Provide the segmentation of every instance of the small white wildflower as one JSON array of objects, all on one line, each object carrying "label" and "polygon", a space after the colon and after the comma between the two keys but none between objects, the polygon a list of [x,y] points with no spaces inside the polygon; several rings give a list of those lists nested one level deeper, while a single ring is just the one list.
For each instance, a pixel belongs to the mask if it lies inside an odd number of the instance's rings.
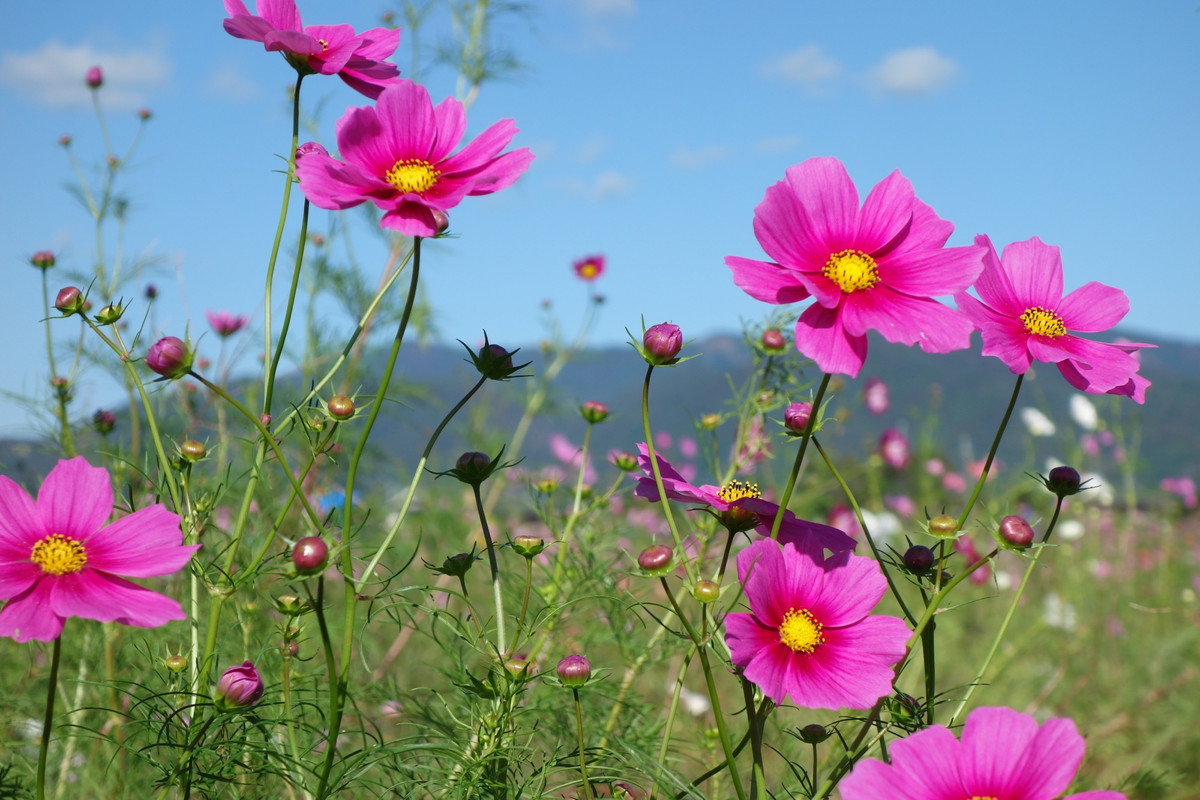
[{"label": "small white wildflower", "polygon": [[1073,394],[1070,399],[1070,413],[1072,418],[1078,425],[1086,430],[1092,431],[1097,429],[1099,422],[1099,415],[1094,404],[1082,394]]},{"label": "small white wildflower", "polygon": [[1046,437],[1053,436],[1056,432],[1056,426],[1044,413],[1034,407],[1025,407],[1020,410],[1021,419],[1031,436]]}]

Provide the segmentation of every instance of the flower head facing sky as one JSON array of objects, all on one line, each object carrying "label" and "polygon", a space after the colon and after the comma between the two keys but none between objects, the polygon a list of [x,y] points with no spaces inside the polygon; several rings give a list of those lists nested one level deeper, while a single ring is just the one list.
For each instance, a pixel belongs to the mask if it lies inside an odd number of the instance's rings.
[{"label": "flower head facing sky", "polygon": [[186,617],[178,602],[117,576],[146,577],[172,574],[183,568],[199,546],[183,546],[178,516],[159,504],[148,506],[105,526],[113,507],[113,493],[108,473],[80,457],[60,461],[43,482],[36,501],[11,479],[0,475],[0,600],[8,601],[0,611],[0,634],[21,642],[33,639],[49,642],[60,635],[66,617],[78,617],[153,628]]},{"label": "flower head facing sky", "polygon": [[241,329],[250,321],[246,315],[239,315],[226,311],[215,311],[209,310],[205,312],[208,321],[215,333],[222,338],[227,338]]},{"label": "flower head facing sky", "polygon": [[457,205],[465,196],[489,194],[512,185],[528,167],[535,156],[526,148],[500,154],[518,130],[510,119],[493,124],[459,151],[451,155],[466,130],[464,106],[450,97],[434,108],[426,88],[410,81],[400,80],[383,91],[374,106],[351,108],[336,124],[336,137],[342,160],[331,158],[322,146],[310,143],[300,147],[296,169],[301,189],[313,204],[324,209],[346,209],[370,200],[384,211],[380,225],[410,236],[432,237],[440,231],[436,214]]},{"label": "flower head facing sky", "polygon": [[726,638],[734,664],[777,705],[789,700],[804,708],[867,708],[892,691],[893,667],[904,654],[910,631],[902,619],[868,614],[886,590],[886,582],[875,560],[844,552],[820,561],[803,555],[793,545],[760,539],[737,555],[738,575],[751,610],[747,613],[729,613],[725,618]]},{"label": "flower head facing sky", "polygon": [[1037,237],[1009,244],[999,257],[987,235],[975,237],[986,253],[985,266],[975,285],[979,300],[963,291],[954,295],[958,307],[982,331],[983,355],[999,357],[1015,375],[1027,372],[1034,361],[1056,364],[1065,379],[1075,388],[1088,393],[1125,395],[1142,404],[1150,382],[1137,374],[1139,363],[1132,353],[1155,345],[1130,343],[1111,344],[1083,338],[1070,331],[1090,333],[1108,330],[1119,322],[1129,310],[1128,298],[1121,290],[1092,281],[1064,296],[1062,263],[1059,247],[1045,244]]},{"label": "flower head facing sky", "polygon": [[[723,487],[711,485],[694,486],[675,470],[668,461],[655,453],[667,498],[708,506],[723,524],[734,530],[754,530],[767,537],[779,511],[778,505],[764,499],[757,486],[735,480]],[[825,549],[835,553],[853,550],[856,544],[855,540],[839,529],[797,518],[793,512],[785,510],[778,536],[779,542],[793,544],[802,551],[823,559]],[[640,442],[638,462],[644,474],[638,478],[634,494],[654,502],[661,500],[653,475],[648,448]]]},{"label": "flower head facing sky", "polygon": [[826,372],[856,376],[866,359],[868,330],[877,330],[887,341],[919,346],[927,352],[938,353],[969,347],[970,321],[932,298],[965,290],[982,270],[982,250],[977,247],[944,247],[954,227],[917,198],[909,181],[896,171],[875,186],[860,208],[858,192],[841,162],[833,158],[813,158],[787,169],[785,179],[771,187],[755,211],[754,228],[758,241],[773,263],[731,256],[724,259],[733,272],[734,282],[751,296],[768,303],[789,304],[813,297],[816,302],[801,314],[796,324],[796,347]]},{"label": "flower head facing sky", "polygon": [[230,15],[223,23],[225,30],[233,37],[262,42],[267,51],[280,51],[300,74],[339,75],[348,86],[373,99],[377,98],[384,87],[396,81],[399,71],[395,65],[383,61],[393,54],[399,43],[400,29],[374,28],[357,35],[348,24],[303,26],[294,0],[259,0],[257,4],[258,15],[250,14],[243,0],[225,0],[225,9]]},{"label": "flower head facing sky", "polygon": [[[983,707],[969,713],[960,740],[945,726],[930,726],[890,745],[891,764],[865,758],[838,784],[843,800],[875,800],[886,797],[896,800],[963,800],[967,798],[1050,800],[1060,797],[1072,781],[1084,756],[1085,742],[1070,719],[1052,718],[1040,726],[1034,717],[1009,708]],[[1064,800],[1125,800],[1125,794],[1114,791],[1088,791],[1067,796]]]}]

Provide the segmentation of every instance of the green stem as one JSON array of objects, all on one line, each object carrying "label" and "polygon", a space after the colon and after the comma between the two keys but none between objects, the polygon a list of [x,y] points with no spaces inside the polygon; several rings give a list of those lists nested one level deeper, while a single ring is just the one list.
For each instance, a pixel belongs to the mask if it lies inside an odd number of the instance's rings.
[{"label": "green stem", "polygon": [[573,696],[576,715],[579,753],[579,760],[581,783],[584,800],[591,800],[592,795],[586,768],[584,729],[582,710],[577,687],[572,687]]},{"label": "green stem", "polygon": [[800,445],[784,491],[779,502],[780,513],[776,515],[771,528],[770,538],[778,540],[778,534],[785,515],[783,511],[787,509],[791,499],[805,455],[810,440],[820,415],[822,400],[832,377],[831,373],[825,373],[819,385],[813,404],[808,422],[801,437]]},{"label": "green stem", "polygon": [[[673,538],[676,551],[682,559],[684,551],[681,535],[672,513],[671,504],[666,492],[654,445],[649,410],[649,391],[654,365],[650,364],[647,368],[643,384],[641,409],[645,444],[650,465],[656,488],[666,521]],[[697,580],[696,568],[691,559],[685,559],[684,564],[690,584]]]},{"label": "green stem", "polygon": [[44,715],[41,741],[39,745],[36,777],[35,800],[45,800],[46,784],[46,770],[49,746],[53,729],[53,721],[61,653],[61,632],[60,636],[53,641],[52,648],[49,682]]},{"label": "green stem", "polygon": [[505,617],[498,562],[495,551],[495,545],[488,524],[479,483],[473,483],[472,488],[478,514],[484,536],[486,549],[489,561],[497,630],[496,638],[497,655],[502,657],[507,639],[505,627]]},{"label": "green stem", "polygon": [[1024,374],[1019,374],[1017,378],[1007,407],[996,433],[983,468],[966,506],[958,519],[958,529],[961,530],[966,523],[968,517],[979,497],[986,481],[1008,423],[1014,410],[1023,382]]},{"label": "green stem", "polygon": [[742,676],[741,681],[744,701],[747,717],[747,727],[751,742],[753,765],[751,788],[751,794],[754,800],[767,800],[767,793],[763,752],[763,726],[765,722],[765,714],[769,712],[769,707],[764,708],[763,713],[759,714],[754,703],[754,686]]}]

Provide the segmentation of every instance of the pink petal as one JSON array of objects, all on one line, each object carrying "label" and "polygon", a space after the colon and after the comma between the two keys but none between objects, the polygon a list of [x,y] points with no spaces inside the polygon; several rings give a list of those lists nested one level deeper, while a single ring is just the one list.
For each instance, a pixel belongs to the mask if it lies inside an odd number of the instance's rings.
[{"label": "pink petal", "polygon": [[1019,297],[990,239],[985,235],[976,235],[975,244],[983,249],[983,269],[977,279],[974,287],[985,304],[1002,316],[1016,318],[1027,309],[1029,304]]},{"label": "pink petal", "polygon": [[[967,795],[1020,796],[1029,800],[1048,800],[1064,790],[1077,768],[1083,752],[1083,743],[1076,733],[1078,746],[1076,754],[1065,739],[1060,741],[1068,747],[1065,751],[1051,751],[1059,762],[1065,764],[1071,762],[1066,780],[1052,792],[1025,793],[1047,783],[1042,776],[1026,774],[1030,752],[1038,738],[1038,723],[1033,717],[1008,708],[978,708],[969,715],[962,733],[960,771]],[[1044,777],[1053,780],[1061,773],[1055,772]]]},{"label": "pink petal", "polygon": [[895,254],[879,260],[879,274],[883,283],[900,292],[915,296],[929,297],[954,294],[963,291],[977,279],[983,269],[985,250],[978,246],[931,249],[905,255]]},{"label": "pink petal", "polygon": [[329,75],[337,74],[355,54],[355,50],[360,40],[355,34],[352,26],[345,24],[335,25],[313,25],[305,28],[304,33],[318,42],[322,49],[310,54],[309,65],[320,74]]},{"label": "pink petal", "polygon": [[843,552],[824,561],[824,582],[820,596],[809,600],[808,609],[827,627],[841,627],[854,624],[865,618],[880,600],[887,589],[886,581],[876,560]]},{"label": "pink petal", "polygon": [[301,31],[283,30],[276,29],[267,33],[263,40],[265,49],[269,51],[311,56],[321,53],[323,49],[320,43],[314,38]]},{"label": "pink petal", "polygon": [[200,545],[184,546],[178,517],[159,503],[139,510],[100,530],[86,541],[88,567],[115,574],[133,577],[146,577],[173,574],[185,566]]},{"label": "pink petal", "polygon": [[886,257],[905,258],[923,252],[941,250],[953,232],[954,226],[948,221],[940,218],[932,208],[920,200],[914,197],[911,202],[911,222],[904,236],[881,254],[880,258]]},{"label": "pink petal", "polygon": [[52,582],[51,603],[55,612],[63,616],[73,616],[102,621],[115,621],[136,627],[158,627],[168,622],[187,618],[182,607],[174,600],[125,580],[96,570],[86,568],[78,573],[60,576]]},{"label": "pink petal", "polygon": [[[362,32],[361,36],[362,42],[356,49],[356,55],[360,58],[381,61],[393,55],[399,44],[401,36],[400,28],[391,29],[382,27],[377,27]],[[394,65],[385,65],[394,69]]]},{"label": "pink petal", "polygon": [[[435,164],[439,159],[432,154],[435,136],[445,130],[447,122],[437,116],[454,113],[446,110],[435,112],[427,90],[423,86],[401,78],[386,88],[379,96],[374,108],[386,141],[380,143],[394,159],[387,167],[391,167],[395,160],[409,158],[422,159]],[[344,135],[339,124],[338,140],[340,148],[345,152],[343,137],[357,136],[357,132],[347,130]],[[457,109],[461,115],[461,104]]]},{"label": "pink petal", "polygon": [[1036,236],[1028,240],[1011,244],[1005,247],[1000,259],[1014,289],[1016,296],[1026,307],[1039,306],[1049,309],[1056,308],[1063,296],[1063,281],[1061,255],[1058,247],[1045,244]]},{"label": "pink petal", "polygon": [[33,545],[47,533],[38,517],[36,503],[20,486],[6,476],[0,476],[0,561],[8,561],[27,560]]},{"label": "pink petal", "polygon": [[[836,158],[826,157],[809,159],[786,170],[784,183],[805,211],[805,217],[794,221],[798,228],[797,234],[803,242],[803,250],[818,253],[822,264],[832,254],[848,248],[860,248],[857,238],[860,224],[869,231],[896,229],[906,223],[909,215],[907,208],[898,210],[882,204],[877,212],[889,212],[902,219],[859,221],[859,198],[858,193],[843,164]],[[894,200],[896,193],[885,189],[883,200]]]},{"label": "pink petal", "polygon": [[258,0],[257,5],[258,15],[273,25],[276,29],[298,31],[302,30],[302,20],[294,0]]},{"label": "pink petal", "polygon": [[849,627],[825,630],[825,640],[803,663],[803,673],[793,673],[794,687],[789,693],[798,704],[814,708],[870,708],[879,698],[892,693],[893,667],[904,654],[909,633],[907,625],[900,618],[872,615]]},{"label": "pink petal", "polygon": [[335,124],[336,136],[341,157],[347,162],[360,168],[364,174],[381,183],[386,183],[384,177],[397,161],[411,156],[406,152],[397,151],[389,137],[385,135],[386,124],[376,107],[367,106],[349,109]]},{"label": "pink petal", "polygon": [[[527,148],[522,148],[504,154],[492,159],[484,165],[468,173],[460,172],[449,176],[447,183],[461,181],[465,187],[467,195],[476,196],[493,193],[512,185],[528,168],[536,156]],[[429,194],[431,198],[437,198],[444,182],[440,180],[431,190]],[[446,203],[444,207],[449,207],[459,201],[455,199],[454,203]]]},{"label": "pink petal", "polygon": [[968,318],[932,299],[901,294],[881,285],[866,291],[855,292],[847,296],[843,304],[841,320],[848,334],[862,336],[868,330],[877,330],[887,341],[909,345],[918,344],[924,352],[941,353],[968,348],[974,327]]},{"label": "pink petal", "polygon": [[380,221],[381,227],[396,231],[407,236],[432,237],[438,233],[438,222],[433,213],[435,207],[424,203],[406,200],[398,200],[384,215]]},{"label": "pink petal", "polygon": [[725,264],[732,270],[734,283],[753,298],[764,302],[778,304],[789,304],[807,299],[810,295],[808,291],[798,280],[791,271],[777,264],[733,256],[726,256]]},{"label": "pink petal", "polygon": [[845,330],[841,321],[839,308],[829,308],[819,305],[812,305],[803,312],[797,322],[795,330],[795,342],[798,350],[817,364],[826,373],[845,374],[856,378],[864,363],[867,355],[868,343],[865,336],[851,336]]},{"label": "pink petal", "polygon": [[23,562],[16,562],[0,563],[0,600],[9,600],[21,594],[30,588],[43,574],[41,567],[28,560],[30,552],[25,552]]},{"label": "pink petal", "polygon": [[742,667],[744,676],[762,690],[765,695],[777,703],[783,703],[786,699],[789,664],[788,655],[792,652],[782,644],[777,630],[763,626],[751,614],[733,613],[725,617],[726,640],[730,648],[733,663]]},{"label": "pink petal", "polygon": [[52,580],[40,580],[24,593],[8,601],[0,612],[0,636],[13,638],[17,643],[31,640],[52,641],[61,634],[64,620],[53,612],[51,606]]},{"label": "pink petal", "polygon": [[103,525],[112,512],[113,494],[109,473],[104,468],[92,467],[82,456],[59,462],[43,482],[38,494],[37,511],[43,531],[62,534],[83,541]]},{"label": "pink petal", "polygon": [[[260,17],[243,14],[227,18],[223,22],[223,27],[226,32],[235,37],[253,41],[264,42],[267,36],[274,31],[274,27]],[[231,5],[227,2],[227,8]]]},{"label": "pink petal", "polygon": [[[458,100],[448,97],[431,110],[435,126],[433,137],[429,143],[428,159],[436,165],[453,160],[448,157],[460,143],[466,130],[465,108]],[[510,129],[515,135],[515,129],[512,120],[505,120],[491,125],[488,131]],[[442,171],[447,172],[453,171],[454,167],[446,166]],[[464,164],[462,168],[468,168],[470,164]],[[509,134],[508,141],[513,137]],[[487,146],[486,140],[483,146]]]},{"label": "pink petal", "polygon": [[876,800],[893,797],[916,800],[965,797],[958,772],[959,743],[952,732],[941,726],[932,726],[890,744],[892,764],[888,765],[874,759],[865,759],[857,764],[852,772],[837,785],[843,800]]},{"label": "pink petal", "polygon": [[1068,294],[1056,307],[1068,330],[1086,332],[1098,332],[1107,330],[1119,323],[1129,310],[1129,299],[1123,291],[1097,282],[1090,282]]},{"label": "pink petal", "polygon": [[873,255],[914,228],[913,209],[916,198],[912,185],[897,169],[875,186],[864,202],[861,210],[856,216],[854,248]]},{"label": "pink petal", "polygon": [[396,194],[391,185],[367,173],[357,165],[340,162],[323,153],[312,152],[297,160],[296,171],[302,191],[310,202],[318,207],[333,210],[345,209],[361,204],[365,199],[380,200]]},{"label": "pink petal", "polygon": [[1136,374],[1140,366],[1137,360],[1122,348],[1108,343],[1097,342],[1068,334],[1055,338],[1033,336],[1028,339],[1028,347],[1034,359],[1046,363],[1056,363],[1066,360],[1072,361],[1077,371],[1084,377],[1094,393],[1103,393],[1114,387],[1124,385]]}]

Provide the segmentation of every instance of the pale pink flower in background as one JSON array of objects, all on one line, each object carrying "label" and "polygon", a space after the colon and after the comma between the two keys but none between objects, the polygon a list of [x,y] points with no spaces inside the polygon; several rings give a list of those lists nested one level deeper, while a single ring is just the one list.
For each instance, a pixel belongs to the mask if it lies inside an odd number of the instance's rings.
[{"label": "pale pink flower in background", "polygon": [[[582,459],[582,448],[573,444],[562,434],[555,432],[549,436],[549,447],[555,458],[572,469],[577,476]],[[595,483],[596,475],[590,457],[584,467],[584,483]]]},{"label": "pale pink flower in background", "polygon": [[875,415],[883,415],[888,409],[890,404],[888,387],[880,378],[872,377],[865,382],[863,392],[865,404],[869,412]]},{"label": "pale pink flower in background", "polygon": [[205,312],[207,320],[214,331],[222,338],[227,338],[243,328],[250,321],[247,315],[236,315],[227,311],[215,311],[209,310]]},{"label": "pale pink flower in background", "polygon": [[940,459],[932,458],[926,461],[924,466],[926,473],[932,476],[939,476],[945,473],[946,470],[944,462]]},{"label": "pale pink flower in background", "polygon": [[895,469],[903,469],[908,465],[910,458],[910,446],[907,438],[900,430],[893,428],[888,428],[881,436],[879,446],[881,456],[886,464]]},{"label": "pale pink flower in background", "polygon": [[1163,478],[1159,485],[1161,490],[1177,495],[1182,500],[1184,507],[1190,510],[1198,507],[1197,487],[1194,480],[1189,476]]},{"label": "pale pink flower in background", "polygon": [[679,451],[685,458],[692,459],[698,454],[698,445],[695,439],[690,437],[683,437],[679,442]]},{"label": "pale pink flower in background", "polygon": [[886,506],[901,517],[911,517],[915,515],[917,511],[916,503],[909,497],[905,495],[885,495],[884,502]]},{"label": "pale pink flower in background", "polygon": [[[975,563],[980,559],[981,555],[971,539],[966,536],[959,536],[954,543],[955,549],[963,558],[963,568]],[[977,585],[988,583],[991,577],[991,564],[989,563],[977,569],[968,576],[969,581]]]},{"label": "pale pink flower in background", "polygon": [[946,472],[942,477],[942,483],[944,489],[958,493],[964,493],[967,487],[966,480],[963,475],[957,472]]}]

